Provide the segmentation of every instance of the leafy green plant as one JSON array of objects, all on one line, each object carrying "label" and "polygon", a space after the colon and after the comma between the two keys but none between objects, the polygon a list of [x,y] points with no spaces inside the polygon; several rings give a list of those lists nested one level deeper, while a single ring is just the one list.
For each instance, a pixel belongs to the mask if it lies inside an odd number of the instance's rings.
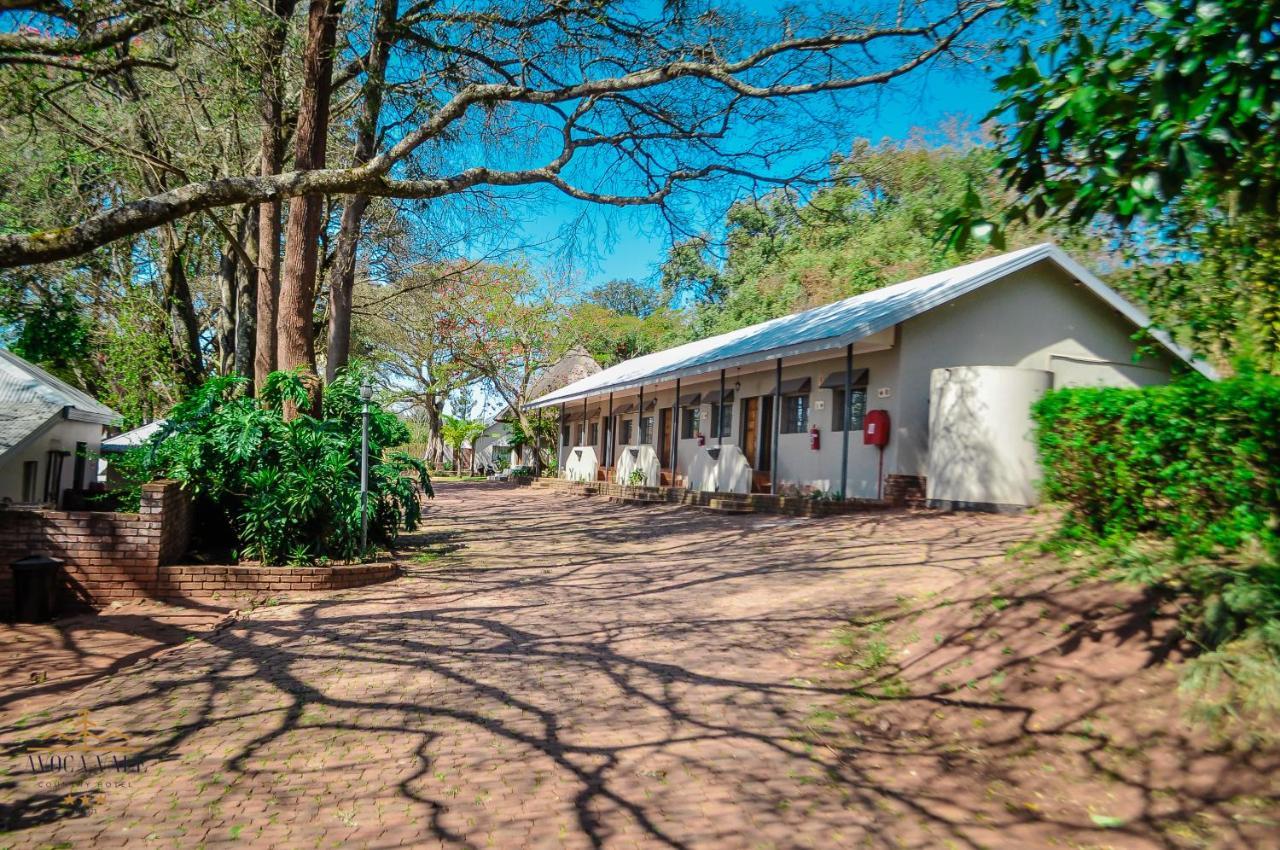
[{"label": "leafy green plant", "polygon": [[1207,697],[1224,712],[1239,706],[1280,710],[1280,454],[1280,378],[1256,373],[1222,381],[1184,380],[1168,386],[1139,389],[1079,388],[1048,393],[1034,408],[1046,497],[1064,504],[1068,510],[1050,545],[1066,551],[1099,546],[1114,577],[1150,586],[1187,600],[1183,610],[1187,635],[1205,651],[1191,666],[1187,686]]},{"label": "leafy green plant", "polygon": [[[198,502],[197,514],[207,538],[228,531],[241,555],[269,564],[303,564],[326,558],[350,560],[360,555],[361,520],[360,485],[361,409],[359,386],[365,375],[360,367],[352,367],[327,386],[320,419],[305,415],[285,419],[285,404],[305,404],[308,394],[298,374],[273,372],[256,401],[244,392],[245,380],[234,377],[212,377],[170,413],[165,426],[147,443],[130,452],[126,460],[127,474],[135,486],[157,478],[178,479]],[[400,529],[415,529],[420,517],[419,487],[432,496],[429,477],[422,462],[404,453],[387,450],[408,440],[408,430],[398,418],[373,406],[370,413],[368,535],[372,545],[392,545]]]},{"label": "leafy green plant", "polygon": [[640,469],[634,469],[628,474],[626,483],[631,486],[643,486],[646,480],[644,471]]}]

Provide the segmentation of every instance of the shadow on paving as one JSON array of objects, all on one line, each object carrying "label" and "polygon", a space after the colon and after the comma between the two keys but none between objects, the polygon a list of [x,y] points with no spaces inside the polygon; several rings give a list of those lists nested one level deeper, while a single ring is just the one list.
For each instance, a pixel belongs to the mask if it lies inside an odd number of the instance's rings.
[{"label": "shadow on paving", "polygon": [[[849,677],[831,666],[834,630],[849,620],[894,610],[900,599],[940,592],[974,571],[1000,563],[1006,546],[1029,535],[1033,522],[1018,518],[897,513],[807,520],[760,516],[722,517],[672,507],[634,508],[489,485],[451,485],[429,506],[425,532],[405,539],[409,574],[393,583],[325,596],[315,601],[262,608],[210,640],[80,691],[55,711],[6,727],[3,824],[14,847],[61,842],[182,847],[236,841],[278,846],[629,847],[1019,847],[1031,828],[1099,840],[1101,828],[1034,808],[987,804],[973,785],[987,745],[950,727],[905,729],[881,715],[849,732],[823,718],[849,715]],[[24,768],[34,749],[75,741],[77,717],[101,740],[127,741],[136,773],[33,775]],[[1002,746],[1016,746],[1032,717],[1015,703],[942,692],[913,698],[939,712],[975,702],[1013,720]],[[1065,737],[1086,706],[1065,702],[1055,734]],[[927,773],[929,783],[885,783],[900,767]],[[83,792],[104,775],[120,785]],[[1117,775],[1114,782],[1142,787],[1143,779]],[[1143,645],[1159,639],[1135,632],[1130,639]],[[434,554],[414,563],[414,547]]]}]

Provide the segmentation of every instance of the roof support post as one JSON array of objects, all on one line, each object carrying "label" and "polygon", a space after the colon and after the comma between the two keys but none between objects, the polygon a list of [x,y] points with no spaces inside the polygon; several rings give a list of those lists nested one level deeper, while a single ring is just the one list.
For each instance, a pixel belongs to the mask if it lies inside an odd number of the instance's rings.
[{"label": "roof support post", "polygon": [[614,418],[613,413],[613,392],[610,392],[608,403],[608,416],[605,427],[605,468],[610,470],[613,466],[614,443],[613,422]]},{"label": "roof support post", "polygon": [[540,478],[542,473],[541,445],[542,415],[542,408],[537,409],[537,423],[534,427],[534,462],[533,462],[535,477]]},{"label": "roof support post", "polygon": [[581,445],[586,445],[588,437],[587,420],[587,397],[583,396],[583,418],[581,440]]},{"label": "roof support post", "polygon": [[681,403],[681,379],[677,376],[675,387],[675,399],[673,403],[673,417],[671,439],[671,451],[672,487],[678,486],[678,459],[682,408]]},{"label": "roof support post", "polygon": [[778,496],[778,472],[780,464],[779,451],[779,439],[782,415],[781,403],[782,369],[782,358],[778,357],[776,361],[776,377],[773,404],[773,425],[771,469],[771,495]]},{"label": "roof support post", "polygon": [[724,420],[725,392],[725,369],[720,369],[719,396],[716,421],[717,429],[717,446],[722,448],[723,442]]},{"label": "roof support post", "polygon": [[849,497],[847,486],[848,480],[849,437],[851,427],[851,389],[853,358],[853,344],[849,343],[846,348],[843,396],[842,432],[841,491],[841,499],[846,501]]},{"label": "roof support post", "polygon": [[568,427],[566,415],[566,404],[562,401],[560,408],[559,428],[561,435],[556,444],[563,444],[557,454],[557,477],[561,477],[563,472],[563,462],[566,456],[565,448],[567,450],[569,438],[566,434]]},{"label": "roof support post", "polygon": [[638,411],[636,423],[636,445],[643,444],[643,430],[644,408],[644,389],[642,384],[639,388],[639,398]]}]

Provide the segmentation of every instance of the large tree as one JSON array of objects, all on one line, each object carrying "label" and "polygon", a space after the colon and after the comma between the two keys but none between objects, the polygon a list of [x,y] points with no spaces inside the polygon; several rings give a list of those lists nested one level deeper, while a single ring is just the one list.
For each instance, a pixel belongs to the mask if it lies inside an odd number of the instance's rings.
[{"label": "large tree", "polygon": [[1126,275],[1135,293],[1156,309],[1157,317],[1203,351],[1225,355],[1241,345],[1272,369],[1280,370],[1280,104],[1280,4],[1274,0],[1223,0],[1194,4],[1151,0],[1116,5],[1087,2],[1065,6],[1060,35],[1037,48],[1023,47],[1012,69],[997,82],[1006,97],[993,114],[1007,117],[999,166],[1013,197],[1005,205],[989,205],[969,197],[946,219],[955,245],[975,237],[999,243],[1008,227],[1045,215],[1077,223],[1096,221],[1116,224],[1130,247],[1133,269]]},{"label": "large tree", "polygon": [[[273,309],[277,365],[314,372],[322,271],[331,262],[334,365],[343,358],[345,299],[362,199],[388,197],[419,201],[408,213],[445,219],[442,209],[532,186],[595,204],[679,204],[693,197],[683,186],[724,195],[754,181],[794,177],[774,167],[813,138],[842,126],[857,102],[842,94],[878,86],[939,59],[970,50],[963,40],[971,30],[1004,5],[1004,0],[851,4],[848,11],[757,13],[702,3],[600,3],[595,0],[408,3],[385,15],[395,4],[309,0],[302,46],[294,49],[286,33],[292,4],[199,4],[182,0],[106,0],[68,4],[12,0],[0,36],[0,71],[7,94],[27,101],[34,131],[47,132],[61,109],[99,140],[115,138],[114,128],[162,111],[171,123],[156,146],[130,152],[153,168],[152,183],[115,183],[109,200],[89,201],[51,227],[6,221],[0,239],[0,268],[65,260],[157,230],[165,260],[174,259],[170,301],[182,299],[180,272],[188,271],[193,251],[209,253],[208,266],[223,252],[256,269],[256,300],[241,296],[247,284],[219,309],[252,319],[247,306],[255,303],[258,372],[270,365]],[[91,87],[132,74],[138,96],[90,113],[64,98],[66,90]],[[218,151],[215,164],[162,170],[171,151],[181,148],[183,126],[201,141],[189,149]],[[290,201],[278,305],[274,295],[277,203]],[[319,247],[339,203],[347,222],[339,250],[322,258]],[[296,61],[302,65],[297,100],[280,80]],[[229,113],[207,112],[207,102],[233,96],[242,103]],[[256,208],[257,227],[249,215],[219,212],[226,208]],[[332,96],[359,81],[360,95]],[[224,344],[247,337],[224,328]],[[212,235],[188,234],[195,219]],[[292,133],[294,161],[281,156]],[[256,251],[241,250],[256,230]]]}]

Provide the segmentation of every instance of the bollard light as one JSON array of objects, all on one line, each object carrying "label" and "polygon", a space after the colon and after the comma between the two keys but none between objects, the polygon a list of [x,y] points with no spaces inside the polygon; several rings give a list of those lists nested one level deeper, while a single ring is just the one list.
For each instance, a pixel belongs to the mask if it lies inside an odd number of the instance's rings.
[{"label": "bollard light", "polygon": [[370,405],[373,395],[373,388],[366,379],[360,386],[360,396],[363,402],[362,419],[361,483],[360,500],[361,526],[361,560],[367,554],[368,495],[368,457],[369,453],[368,442]]}]

